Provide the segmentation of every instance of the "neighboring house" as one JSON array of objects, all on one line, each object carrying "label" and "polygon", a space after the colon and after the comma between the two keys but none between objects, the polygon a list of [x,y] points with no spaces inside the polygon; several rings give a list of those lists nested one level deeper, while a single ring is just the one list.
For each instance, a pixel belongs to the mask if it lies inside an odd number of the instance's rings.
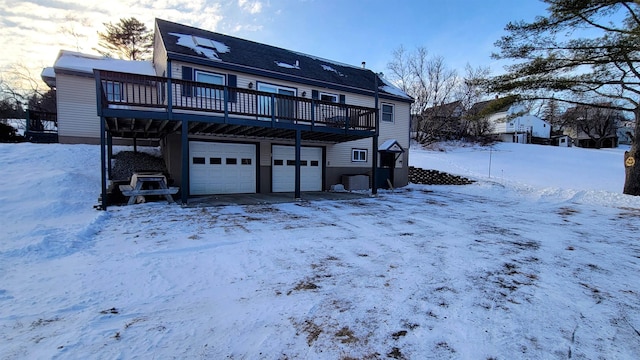
[{"label": "neighboring house", "polygon": [[[583,105],[578,105],[567,109],[563,116],[567,125],[564,129],[564,134],[571,136],[575,146],[589,148],[614,148],[618,146],[618,127],[624,121],[621,112],[614,109],[604,107]],[[601,103],[597,105],[611,106],[611,103]]]},{"label": "neighboring house", "polygon": [[[90,66],[91,71],[66,70],[57,60],[54,70],[59,102],[76,105],[76,117],[61,113],[59,104],[58,127],[82,127],[85,132],[73,136],[84,137],[87,142],[99,141],[108,156],[113,139],[159,139],[170,176],[180,188],[183,204],[191,196],[230,193],[292,192],[299,198],[301,191],[321,191],[341,182],[344,175],[365,174],[372,178],[372,192],[390,182],[395,188],[408,184],[408,154],[411,98],[369,69],[342,64],[296,52],[157,19],[155,26],[153,62],[149,63],[126,61],[118,69]],[[110,174],[107,158],[102,167]],[[106,196],[106,184],[103,184],[103,207]],[[142,69],[130,69],[127,65],[140,65]],[[75,92],[76,96],[64,97]]]},{"label": "neighboring house", "polygon": [[622,121],[617,130],[618,144],[631,145],[633,140],[633,136],[635,128],[635,124],[634,121],[630,121]]},{"label": "neighboring house", "polygon": [[532,143],[549,144],[551,136],[551,124],[533,115],[525,114],[525,109],[516,103],[512,103],[490,109],[491,103],[502,99],[497,99],[478,103],[472,107],[472,111],[481,113],[485,113],[491,126],[491,133],[502,142],[524,143],[522,144]]},{"label": "neighboring house", "polygon": [[511,119],[504,120],[494,123],[493,133],[498,135],[501,141],[505,142],[526,143],[537,143],[548,144],[551,137],[551,124],[533,115],[522,115]]},{"label": "neighboring house", "polygon": [[433,138],[428,140],[443,140],[456,139],[465,129],[461,126],[461,122],[464,111],[462,101],[456,101],[425,109],[421,114],[417,114],[412,115],[412,137],[416,138],[418,141],[427,140],[421,137],[429,136]]},{"label": "neighboring house", "polygon": [[96,106],[96,83],[93,69],[128,72],[143,75],[156,75],[152,61],[132,61],[113,59],[63,50],[58,55],[53,67],[45,68],[41,75],[44,82],[52,88],[56,87],[57,109],[57,120],[58,142],[63,143],[79,143],[100,144],[100,118],[97,113]]},{"label": "neighboring house", "polygon": [[449,103],[427,109],[419,116],[414,116],[414,122],[424,121],[433,127],[437,126],[437,132],[439,137],[444,139],[462,136],[465,132],[473,134],[486,134],[487,129],[490,135],[503,142],[530,143],[550,143],[551,125],[547,122],[535,116],[529,115],[523,115],[524,111],[523,107],[515,103],[517,97],[504,97],[475,103],[466,112],[461,101]]}]

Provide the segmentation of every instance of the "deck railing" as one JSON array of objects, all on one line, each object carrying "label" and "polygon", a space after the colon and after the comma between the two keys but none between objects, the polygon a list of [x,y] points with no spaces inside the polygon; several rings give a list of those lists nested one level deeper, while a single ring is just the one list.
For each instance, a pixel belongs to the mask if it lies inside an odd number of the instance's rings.
[{"label": "deck railing", "polygon": [[284,122],[303,125],[315,125],[353,130],[375,131],[375,109],[371,108],[330,102],[258,91],[234,87],[210,84],[186,80],[104,71],[97,71],[101,92],[103,108],[119,108],[134,109],[138,107],[145,108],[161,108],[175,113],[184,112],[201,112],[231,115],[237,118]]},{"label": "deck railing", "polygon": [[57,113],[47,112],[30,109],[28,109],[26,119],[25,137],[28,141],[36,143],[54,143],[58,142]]}]

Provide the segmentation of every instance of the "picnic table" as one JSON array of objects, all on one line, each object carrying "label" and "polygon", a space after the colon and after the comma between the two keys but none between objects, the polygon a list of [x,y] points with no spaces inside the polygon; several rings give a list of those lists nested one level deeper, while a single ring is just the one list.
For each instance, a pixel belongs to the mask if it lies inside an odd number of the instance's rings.
[{"label": "picnic table", "polygon": [[179,187],[167,187],[166,177],[161,174],[133,174],[129,185],[120,185],[119,188],[122,194],[129,197],[127,205],[131,205],[135,203],[138,196],[153,195],[165,196],[166,200],[170,203],[174,203],[172,195],[177,193],[179,191]]}]

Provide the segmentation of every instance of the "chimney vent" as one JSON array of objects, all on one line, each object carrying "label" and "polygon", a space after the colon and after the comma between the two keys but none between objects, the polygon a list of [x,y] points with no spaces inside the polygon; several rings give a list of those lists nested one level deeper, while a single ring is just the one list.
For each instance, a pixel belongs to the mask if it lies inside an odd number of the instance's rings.
[{"label": "chimney vent", "polygon": [[364,61],[362,61],[362,68],[365,69],[366,67],[366,62]]}]

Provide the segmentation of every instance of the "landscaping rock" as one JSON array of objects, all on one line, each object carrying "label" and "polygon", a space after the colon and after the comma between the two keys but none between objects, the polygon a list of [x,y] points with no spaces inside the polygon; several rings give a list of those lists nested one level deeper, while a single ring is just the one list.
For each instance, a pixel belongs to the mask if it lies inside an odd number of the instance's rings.
[{"label": "landscaping rock", "polygon": [[435,185],[466,185],[474,183],[475,181],[463,177],[442,172],[435,170],[428,170],[411,166],[409,168],[409,182],[416,184]]}]

